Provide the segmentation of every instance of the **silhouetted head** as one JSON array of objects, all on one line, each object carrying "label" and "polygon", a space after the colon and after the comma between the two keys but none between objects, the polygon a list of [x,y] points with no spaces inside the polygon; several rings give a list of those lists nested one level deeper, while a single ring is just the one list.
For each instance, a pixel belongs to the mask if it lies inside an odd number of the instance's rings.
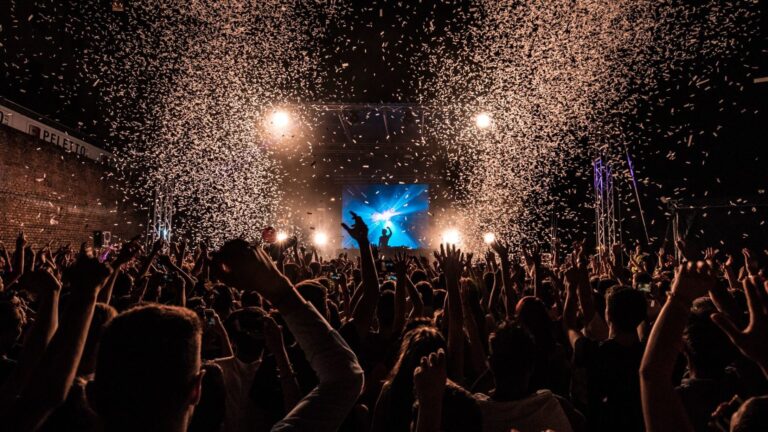
[{"label": "silhouetted head", "polygon": [[259,359],[263,352],[265,344],[264,327],[264,318],[266,314],[264,310],[258,307],[246,307],[232,313],[224,323],[226,329],[237,358],[246,363],[250,363]]},{"label": "silhouetted head", "polygon": [[21,336],[24,325],[24,314],[18,299],[18,298],[5,301],[0,301],[0,354],[5,354],[14,346]]},{"label": "silhouetted head", "polygon": [[552,323],[544,303],[538,298],[531,296],[527,296],[520,299],[516,306],[516,316],[519,322],[525,326],[534,336],[537,344],[550,344],[554,343],[554,338],[551,332],[551,327]]},{"label": "silhouetted head", "polygon": [[617,285],[608,290],[607,295],[606,319],[611,326],[616,330],[623,332],[635,332],[640,323],[646,319],[647,315],[647,305],[645,297],[643,293],[626,286],[621,286]]},{"label": "silhouetted head", "polygon": [[201,337],[201,325],[196,314],[188,309],[170,306],[151,305],[134,308],[115,317],[106,327],[99,347],[95,378],[89,389],[89,400],[104,422],[107,430],[167,430],[186,426],[195,404],[199,401],[202,377],[200,353]]},{"label": "silhouetted head", "polygon": [[97,303],[95,307],[81,359],[78,369],[78,375],[87,375],[93,372],[95,368],[97,351],[103,332],[109,322],[117,315],[117,311],[113,307],[103,303]]},{"label": "silhouetted head", "polygon": [[294,286],[304,300],[310,302],[315,308],[324,318],[328,319],[328,312],[326,300],[327,300],[327,288],[315,280],[305,280]]},{"label": "silhouetted head", "polygon": [[736,353],[733,345],[725,334],[710,318],[712,310],[704,310],[699,312],[695,312],[690,315],[684,334],[684,351],[687,359],[697,378],[719,378],[724,374],[727,366],[735,359]]},{"label": "silhouetted head", "polygon": [[410,394],[408,396],[412,401],[413,377],[414,371],[420,362],[421,358],[446,347],[445,341],[443,337],[435,327],[429,326],[420,326],[408,332],[403,338],[397,360],[390,374],[390,380],[393,387],[393,392],[396,388]]},{"label": "silhouetted head", "polygon": [[531,377],[534,371],[536,355],[534,338],[524,327],[516,323],[508,322],[502,322],[489,337],[489,363],[490,369],[494,376],[496,387],[494,397],[503,400],[510,400],[522,398],[529,394],[529,385]]}]

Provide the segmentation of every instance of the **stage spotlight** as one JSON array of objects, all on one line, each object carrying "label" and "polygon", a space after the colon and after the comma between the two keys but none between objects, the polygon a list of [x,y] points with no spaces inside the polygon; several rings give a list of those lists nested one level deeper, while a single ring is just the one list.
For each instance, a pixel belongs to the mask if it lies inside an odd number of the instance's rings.
[{"label": "stage spotlight", "polygon": [[460,234],[458,230],[452,228],[443,232],[442,237],[442,243],[453,245],[457,245],[460,241]]},{"label": "stage spotlight", "polygon": [[496,239],[495,234],[493,233],[485,233],[483,237],[484,242],[485,244],[489,244],[493,243]]},{"label": "stage spotlight", "polygon": [[389,222],[391,218],[399,214],[393,210],[389,209],[384,211],[380,213],[374,213],[372,216],[372,220],[376,222]]},{"label": "stage spotlight", "polygon": [[274,112],[273,112],[270,118],[270,122],[271,126],[277,130],[281,130],[286,128],[290,123],[290,115],[285,111],[279,110]]},{"label": "stage spotlight", "polygon": [[313,242],[315,246],[320,247],[327,245],[328,241],[328,237],[326,233],[322,232],[316,232],[313,237]]},{"label": "stage spotlight", "polygon": [[475,123],[478,128],[482,129],[486,129],[490,127],[492,123],[492,121],[491,116],[487,113],[483,112],[476,115],[475,119]]},{"label": "stage spotlight", "polygon": [[282,242],[288,239],[288,234],[283,231],[281,231],[276,234],[276,238],[277,242]]}]

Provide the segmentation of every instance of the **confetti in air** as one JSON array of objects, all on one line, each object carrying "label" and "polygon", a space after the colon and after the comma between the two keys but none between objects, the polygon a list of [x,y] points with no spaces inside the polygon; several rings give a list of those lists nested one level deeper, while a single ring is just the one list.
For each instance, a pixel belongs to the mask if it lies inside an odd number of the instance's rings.
[{"label": "confetti in air", "polygon": [[708,75],[716,75],[718,62],[740,52],[744,44],[756,35],[757,1],[723,2],[691,2],[643,0],[593,1],[551,0],[512,2],[490,0],[475,2],[475,7],[466,9],[464,18],[472,22],[467,31],[449,34],[430,49],[425,67],[431,70],[433,78],[423,84],[424,99],[444,112],[428,124],[432,137],[445,143],[457,167],[457,199],[472,239],[481,239],[484,232],[493,232],[513,242],[536,233],[544,240],[553,213],[563,219],[572,217],[559,202],[558,188],[573,183],[572,175],[590,181],[591,159],[600,156],[619,161],[628,145],[636,151],[648,142],[643,128],[651,128],[647,118],[637,117],[638,107],[650,100],[662,104],[666,93],[659,85],[676,75],[688,76],[692,62],[697,61],[698,80],[705,82]]},{"label": "confetti in air", "polygon": [[305,2],[286,0],[266,0],[231,2],[205,1],[131,1],[124,14],[103,16],[103,45],[90,59],[108,104],[112,104],[113,140],[121,142],[116,148],[115,161],[127,180],[128,193],[144,201],[158,188],[166,188],[172,192],[180,232],[216,241],[242,235],[251,235],[274,220],[281,195],[282,170],[270,147],[273,132],[265,128],[276,106],[305,98],[316,85],[316,60],[310,53],[311,41],[321,36],[322,27],[315,17],[333,17],[333,7],[321,2]]},{"label": "confetti in air", "polygon": [[[246,0],[230,2],[138,0],[117,15],[96,7],[88,10],[96,47],[86,53],[87,77],[111,109],[112,138],[116,143],[116,162],[132,197],[146,200],[158,186],[171,188],[182,232],[216,241],[232,236],[250,235],[277,219],[287,183],[298,183],[271,142],[274,134],[263,125],[290,126],[292,115],[301,116],[307,129],[315,122],[309,110],[287,113],[285,107],[300,111],[303,101],[360,99],[387,80],[386,70],[369,70],[355,58],[381,57],[381,66],[410,70],[412,90],[392,89],[390,102],[419,102],[425,107],[424,138],[441,146],[440,154],[421,154],[421,163],[411,163],[415,173],[439,157],[449,159],[446,181],[456,208],[469,247],[480,248],[484,232],[515,242],[535,232],[544,240],[551,219],[589,221],[589,191],[573,184],[589,185],[591,159],[601,156],[620,164],[627,152],[641,156],[653,150],[676,160],[676,151],[648,141],[663,134],[687,147],[696,147],[698,135],[718,131],[692,131],[681,111],[694,112],[694,103],[676,103],[663,132],[651,119],[672,97],[671,83],[689,82],[691,94],[707,92],[714,81],[726,80],[719,71],[721,63],[744,56],[745,47],[757,34],[757,0],[688,2],[645,0],[607,0],[455,1],[427,7],[404,2],[367,6],[374,22],[361,22],[351,1]],[[381,46],[368,57],[370,47],[354,39],[356,33],[388,17],[393,9],[397,22],[380,32]],[[299,169],[309,174],[301,182],[318,181],[312,147],[317,135],[298,151]],[[398,182],[397,176],[380,173],[370,182]],[[641,186],[654,184],[638,165]],[[340,171],[351,162],[343,157],[336,161]],[[420,36],[409,33],[414,24],[415,20]],[[365,80],[353,73],[371,74]],[[329,27],[342,36],[328,35]]]}]

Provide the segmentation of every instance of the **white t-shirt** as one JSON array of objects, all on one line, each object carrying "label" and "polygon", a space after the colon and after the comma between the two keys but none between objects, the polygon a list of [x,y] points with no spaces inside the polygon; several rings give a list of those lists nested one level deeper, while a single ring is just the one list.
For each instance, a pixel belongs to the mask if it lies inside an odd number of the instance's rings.
[{"label": "white t-shirt", "polygon": [[540,432],[548,430],[559,432],[573,432],[566,414],[557,398],[548,390],[540,390],[526,398],[514,401],[495,401],[485,394],[477,393],[472,396],[477,400],[482,414],[484,432],[508,432],[512,429],[522,432]]},{"label": "white t-shirt", "polygon": [[235,357],[228,357],[214,360],[221,368],[226,391],[226,413],[221,432],[238,432],[243,431],[256,432],[269,430],[264,414],[249,395],[256,373],[261,365],[261,360],[250,363],[245,363]]}]

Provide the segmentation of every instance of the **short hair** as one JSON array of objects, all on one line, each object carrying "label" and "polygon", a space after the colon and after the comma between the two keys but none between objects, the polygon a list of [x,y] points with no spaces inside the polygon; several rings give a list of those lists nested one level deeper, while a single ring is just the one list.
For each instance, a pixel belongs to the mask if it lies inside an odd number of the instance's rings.
[{"label": "short hair", "polygon": [[166,424],[181,415],[186,409],[190,392],[200,368],[201,324],[197,315],[188,309],[173,306],[147,305],[131,309],[117,316],[107,325],[100,342],[94,382],[94,407],[107,424],[135,425],[142,424]]},{"label": "short hair", "polygon": [[312,272],[313,275],[319,274],[322,270],[322,264],[316,261],[312,261],[314,262],[310,262],[308,266]]},{"label": "short hair", "polygon": [[283,272],[286,277],[294,284],[298,283],[300,278],[301,268],[295,263],[285,263],[283,266]]},{"label": "short hair", "polygon": [[133,287],[134,281],[133,277],[128,274],[124,272],[120,272],[116,277],[114,286],[113,291],[113,296],[118,297],[130,295],[131,291]]},{"label": "short hair", "polygon": [[552,327],[552,322],[546,306],[542,300],[533,296],[525,296],[518,301],[515,310],[517,321],[529,330],[534,337],[536,343],[540,346],[549,346],[554,345],[555,341],[551,331]]},{"label": "short hair", "polygon": [[536,357],[536,348],[534,339],[530,332],[518,323],[507,321],[501,323],[489,337],[489,367],[498,382],[524,382],[530,379],[535,367]]},{"label": "short hair", "polygon": [[603,295],[607,295],[607,292],[612,288],[618,285],[618,282],[614,279],[598,279],[595,287],[596,291]]},{"label": "short hair", "polygon": [[645,320],[647,316],[647,305],[645,297],[643,293],[626,286],[617,285],[609,289],[607,293],[607,311],[609,312],[611,323],[620,330],[629,332],[635,330],[639,324]]},{"label": "short hair", "polygon": [[255,291],[244,291],[241,297],[241,303],[243,307],[247,307],[251,306],[258,307],[263,307],[262,299],[259,293]]},{"label": "short hair", "polygon": [[381,292],[388,291],[394,292],[396,288],[396,284],[395,281],[389,280],[385,280],[381,285],[380,290]]},{"label": "short hair", "polygon": [[212,301],[211,308],[215,310],[224,320],[234,308],[234,295],[232,290],[229,286],[222,284],[217,284],[212,288],[211,292],[215,294]]},{"label": "short hair", "polygon": [[295,288],[304,300],[310,302],[321,315],[326,318],[328,317],[328,313],[326,301],[327,299],[327,288],[315,280],[305,280],[296,285]]},{"label": "short hair", "polygon": [[415,287],[421,297],[422,301],[425,306],[432,306],[434,294],[432,286],[428,281],[420,281],[422,282],[415,283]]},{"label": "short hair", "polygon": [[[255,348],[258,350],[264,347],[264,319],[267,314],[261,307],[246,307],[233,312],[224,322],[224,326],[231,341],[235,346],[238,351],[245,348]],[[262,346],[253,346],[259,344]]]},{"label": "short hair", "polygon": [[642,284],[650,284],[654,281],[652,277],[649,273],[645,272],[640,272],[635,275],[634,280],[634,281],[637,285]]},{"label": "short hair", "polygon": [[424,271],[420,269],[416,269],[411,273],[410,277],[411,281],[415,284],[417,284],[423,281],[428,281],[429,279],[425,271]]},{"label": "short hair", "polygon": [[689,360],[700,378],[719,378],[725,373],[725,369],[737,356],[733,345],[725,334],[710,318],[711,311],[705,310],[691,314],[684,332],[685,351]]}]

